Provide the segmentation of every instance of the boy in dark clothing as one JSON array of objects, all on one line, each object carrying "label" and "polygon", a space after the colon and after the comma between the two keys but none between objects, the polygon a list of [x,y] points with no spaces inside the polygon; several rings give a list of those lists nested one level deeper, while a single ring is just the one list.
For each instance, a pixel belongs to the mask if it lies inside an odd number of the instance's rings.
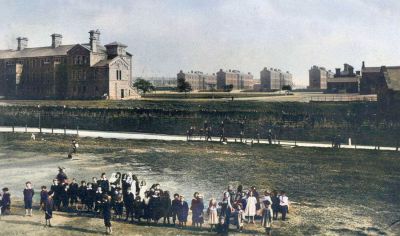
[{"label": "boy in dark clothing", "polygon": [[68,178],[66,174],[65,173],[63,168],[59,167],[59,172],[56,177],[56,178],[58,181],[58,182],[62,184],[63,183],[65,183]]},{"label": "boy in dark clothing", "polygon": [[41,210],[45,210],[45,205],[48,197],[48,193],[47,188],[46,186],[42,186],[41,188],[40,197],[40,208]]},{"label": "boy in dark clothing", "polygon": [[133,193],[132,194],[130,187],[127,192],[127,194],[124,200],[124,202],[126,210],[126,216],[125,220],[126,222],[129,218],[129,217],[131,218],[131,222],[133,222],[134,205],[135,197]]},{"label": "boy in dark clothing", "polygon": [[62,205],[63,210],[68,210],[68,206],[69,202],[68,195],[69,188],[68,184],[65,183],[59,186],[59,192],[60,198]]},{"label": "boy in dark clothing", "polygon": [[103,193],[107,194],[108,193],[110,189],[110,185],[105,173],[102,173],[101,178],[99,181],[99,187],[101,187]]},{"label": "boy in dark clothing", "polygon": [[54,202],[53,206],[53,210],[57,209],[58,211],[60,210],[59,189],[58,181],[57,179],[53,179],[53,184],[51,185],[50,192],[53,192],[53,202]]},{"label": "boy in dark clothing", "polygon": [[105,195],[102,201],[102,205],[101,203],[102,209],[104,222],[106,229],[106,234],[112,234],[112,230],[111,219],[112,216],[111,211],[111,197],[107,195]]},{"label": "boy in dark clothing", "polygon": [[72,181],[69,186],[68,193],[69,201],[71,206],[73,206],[78,203],[78,191],[79,187],[75,180],[76,179],[72,179]]},{"label": "boy in dark clothing", "polygon": [[87,197],[87,188],[86,183],[85,181],[81,181],[81,186],[79,186],[77,193],[79,199],[80,205],[80,210],[83,210],[85,205],[86,205]]},{"label": "boy in dark clothing", "polygon": [[175,193],[174,195],[174,199],[172,201],[171,208],[171,212],[174,226],[176,223],[176,221],[178,212],[180,205],[180,203],[179,194]]},{"label": "boy in dark clothing", "polygon": [[103,195],[101,188],[102,187],[98,187],[96,192],[95,195],[95,210],[94,208],[95,215],[98,213],[100,213],[102,209],[102,205]]},{"label": "boy in dark clothing", "polygon": [[26,182],[26,187],[23,191],[24,198],[25,212],[26,210],[25,216],[32,216],[32,201],[34,193],[34,189],[33,191],[31,182],[27,181],[29,182]]},{"label": "boy in dark clothing", "polygon": [[50,220],[52,219],[52,216],[54,204],[53,199],[54,193],[50,191],[48,194],[48,198],[46,199],[44,208],[45,214],[46,225],[44,226],[48,227],[46,226],[52,227]]},{"label": "boy in dark clothing", "polygon": [[87,209],[90,213],[93,209],[93,204],[95,200],[95,191],[97,190],[93,189],[92,190],[92,185],[93,184],[89,183],[86,191],[86,201],[85,203],[87,207]]},{"label": "boy in dark clothing", "polygon": [[11,196],[9,192],[8,193],[9,189],[7,188],[3,188],[2,191],[3,191],[1,203],[1,214],[6,215],[10,214],[11,198]]},{"label": "boy in dark clothing", "polygon": [[140,223],[141,221],[141,217],[145,216],[144,215],[144,204],[140,197],[141,196],[137,196],[134,202],[133,209],[134,207],[134,212],[136,220]]},{"label": "boy in dark clothing", "polygon": [[115,215],[118,219],[122,219],[123,209],[123,199],[122,192],[120,187],[116,187],[115,190],[111,199],[112,205],[113,206],[115,211]]},{"label": "boy in dark clothing", "polygon": [[187,202],[185,201],[183,196],[180,196],[180,202],[178,212],[178,218],[180,227],[186,227],[187,219],[189,211],[189,208]]},{"label": "boy in dark clothing", "polygon": [[228,228],[226,226],[224,217],[220,217],[219,223],[216,227],[217,235],[219,235],[223,236],[228,235]]}]

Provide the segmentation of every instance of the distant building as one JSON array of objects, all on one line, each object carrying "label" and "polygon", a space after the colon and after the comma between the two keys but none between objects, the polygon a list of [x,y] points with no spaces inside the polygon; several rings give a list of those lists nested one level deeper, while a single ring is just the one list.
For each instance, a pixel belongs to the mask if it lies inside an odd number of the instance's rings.
[{"label": "distant building", "polygon": [[[177,86],[177,79],[174,77],[145,77],[141,78],[152,83],[156,90],[175,90]],[[138,77],[134,79],[137,79],[142,77]]]},{"label": "distant building", "polygon": [[400,66],[394,66],[390,67],[382,66],[381,71],[383,74],[383,78],[384,78],[382,86],[378,87],[377,91],[378,97],[378,101],[381,107],[385,109],[396,109],[396,110],[400,109]]},{"label": "distant building", "polygon": [[18,37],[17,40],[18,45],[17,50],[0,50],[0,95],[9,98],[38,99],[97,99],[101,98],[116,99],[120,99],[128,97],[138,96],[131,86],[132,68],[132,55],[126,51],[127,46],[119,42],[115,42],[102,46],[100,43],[100,32],[97,30],[90,30],[90,42],[81,44],[62,45],[62,35],[58,34],[51,34],[51,46],[28,48],[28,39],[24,37]]},{"label": "distant building", "polygon": [[262,89],[263,90],[271,91],[272,90],[281,90],[283,86],[293,86],[292,74],[287,71],[288,72],[283,72],[280,70],[271,68],[269,69],[265,67],[260,73],[260,81]]},{"label": "distant building", "polygon": [[250,72],[246,74],[247,73],[241,73],[240,71],[236,70],[223,71],[222,69],[216,73],[217,75],[217,89],[222,90],[226,88],[226,86],[232,85],[233,86],[233,90],[252,90],[253,88],[254,83],[253,76]]},{"label": "distant building", "polygon": [[193,91],[207,90],[214,89],[217,83],[217,80],[215,74],[211,75],[198,71],[193,71],[186,73],[181,70],[177,75],[177,80],[181,78],[184,78],[186,82],[188,82],[191,86]]},{"label": "distant building", "polygon": [[354,73],[354,69],[351,65],[347,64],[344,64],[344,69],[342,72],[340,68],[336,68],[336,74],[335,72],[334,78],[328,78],[327,81],[327,92],[332,93],[358,93],[359,91],[359,83],[361,76],[360,77],[360,72]]},{"label": "distant building", "polygon": [[363,62],[362,65],[362,71],[361,69],[362,76],[360,80],[360,94],[377,94],[379,88],[383,86],[383,80],[384,80],[383,76],[383,72],[381,71],[381,67],[365,67],[365,62]]},{"label": "distant building", "polygon": [[327,88],[327,80],[334,77],[334,75],[331,71],[327,71],[324,67],[319,67],[315,65],[311,67],[311,68],[309,71],[309,89],[326,90]]}]

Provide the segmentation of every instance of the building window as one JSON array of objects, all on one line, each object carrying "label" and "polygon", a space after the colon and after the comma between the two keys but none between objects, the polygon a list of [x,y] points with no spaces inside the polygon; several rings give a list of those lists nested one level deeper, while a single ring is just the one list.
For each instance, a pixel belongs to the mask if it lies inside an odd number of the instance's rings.
[{"label": "building window", "polygon": [[122,71],[120,70],[116,70],[116,79],[118,80],[122,80]]}]

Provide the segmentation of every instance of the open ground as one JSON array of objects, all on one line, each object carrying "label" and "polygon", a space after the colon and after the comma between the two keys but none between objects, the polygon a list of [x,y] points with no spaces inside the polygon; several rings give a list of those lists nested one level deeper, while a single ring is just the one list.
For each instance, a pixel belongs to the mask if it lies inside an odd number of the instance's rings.
[{"label": "open ground", "polygon": [[[228,184],[249,186],[254,185],[260,190],[283,189],[287,191],[292,202],[288,222],[274,222],[274,235],[395,235],[400,232],[398,222],[400,215],[399,205],[400,199],[400,166],[398,153],[369,150],[338,150],[311,148],[289,148],[276,146],[233,144],[223,145],[215,143],[125,140],[84,138],[80,140],[79,154],[72,160],[65,158],[70,144],[70,137],[51,135],[43,135],[39,141],[31,141],[28,134],[2,134],[0,142],[0,187],[9,187],[13,196],[14,205],[19,205],[25,181],[32,180],[37,190],[40,185],[49,185],[59,166],[65,167],[68,175],[79,180],[89,180],[103,172],[110,174],[116,171],[132,171],[149,184],[159,182],[164,189],[184,194],[189,201],[193,192],[198,191],[203,193],[206,201],[212,197],[221,198],[222,192]],[[56,214],[54,222],[56,228],[44,229],[42,225],[42,214],[37,211],[33,218],[22,218],[22,210],[15,206],[14,211],[17,215],[3,217],[0,222],[1,231],[9,235],[24,234],[34,231],[38,235],[46,235],[50,232],[54,235],[94,235],[103,233],[102,220],[71,214]],[[117,222],[115,226],[115,235],[163,235],[167,234],[176,235],[208,234],[208,231],[180,230],[169,227],[134,225]],[[246,230],[242,234],[262,234],[262,227],[246,225]]]}]

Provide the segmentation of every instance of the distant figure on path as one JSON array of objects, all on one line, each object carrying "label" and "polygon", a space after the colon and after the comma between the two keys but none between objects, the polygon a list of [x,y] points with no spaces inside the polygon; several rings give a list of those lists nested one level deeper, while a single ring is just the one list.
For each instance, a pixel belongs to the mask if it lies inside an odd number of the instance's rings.
[{"label": "distant figure on path", "polygon": [[271,145],[272,144],[272,140],[273,136],[272,131],[273,130],[269,129],[268,134],[268,143]]},{"label": "distant figure on path", "polygon": [[212,141],[211,132],[211,126],[209,126],[206,131],[206,136],[207,134],[206,141]]},{"label": "distant figure on path", "polygon": [[31,136],[31,140],[34,141],[36,140],[36,137],[34,133],[32,133]]}]

